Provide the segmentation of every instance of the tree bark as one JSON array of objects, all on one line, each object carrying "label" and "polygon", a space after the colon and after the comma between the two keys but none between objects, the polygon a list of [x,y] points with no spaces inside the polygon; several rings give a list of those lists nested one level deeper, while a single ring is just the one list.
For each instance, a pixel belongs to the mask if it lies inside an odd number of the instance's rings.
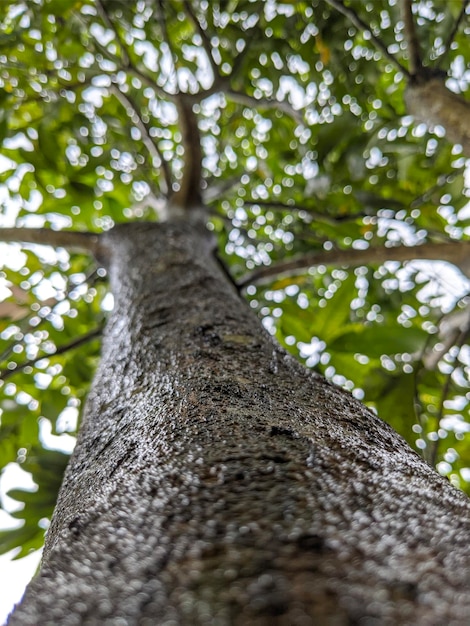
[{"label": "tree bark", "polygon": [[285,626],[374,624],[455,625],[469,623],[470,514],[469,499],[432,470],[395,432],[349,394],[307,370],[275,344],[223,274],[213,254],[213,245],[205,229],[181,223],[121,225],[101,237],[102,254],[106,257],[116,304],[104,334],[101,364],[88,399],[75,452],[66,473],[47,540],[41,570],[11,618],[10,625],[193,625]]}]

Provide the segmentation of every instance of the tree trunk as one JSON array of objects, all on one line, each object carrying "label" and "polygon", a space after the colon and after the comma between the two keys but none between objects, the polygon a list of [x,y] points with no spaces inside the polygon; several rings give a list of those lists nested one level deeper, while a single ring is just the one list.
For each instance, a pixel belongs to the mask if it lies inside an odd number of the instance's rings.
[{"label": "tree trunk", "polygon": [[41,571],[11,618],[10,625],[239,625],[413,625],[468,624],[470,559],[469,500],[423,462],[395,432],[351,396],[300,365],[273,342],[219,268],[208,232],[195,226],[173,223],[122,225],[104,235],[104,248],[116,304],[104,336],[102,361],[89,396],[76,448],[67,471],[47,539]]}]

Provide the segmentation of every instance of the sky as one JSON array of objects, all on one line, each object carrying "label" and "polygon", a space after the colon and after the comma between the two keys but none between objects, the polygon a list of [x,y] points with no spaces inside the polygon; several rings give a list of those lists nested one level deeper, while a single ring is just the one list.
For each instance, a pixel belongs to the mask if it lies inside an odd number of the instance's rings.
[{"label": "sky", "polygon": [[40,559],[40,552],[36,552],[24,558],[15,561],[11,561],[11,556],[15,553],[12,551],[0,557],[0,588],[2,592],[0,595],[0,624],[4,625],[9,614],[15,605],[21,598],[24,592],[26,586],[35,572]]},{"label": "sky", "polygon": [[[0,624],[4,624],[8,615],[14,606],[21,598],[28,583],[36,571],[42,552],[37,551],[19,560],[12,561],[12,557],[16,554],[17,550],[0,556]],[[11,488],[20,486],[29,489],[33,484],[28,474],[22,471],[17,464],[10,463],[1,475],[0,484],[0,496],[4,504],[11,512],[14,508],[13,501],[4,494]],[[16,520],[0,509],[0,529],[10,528],[18,524]]]}]

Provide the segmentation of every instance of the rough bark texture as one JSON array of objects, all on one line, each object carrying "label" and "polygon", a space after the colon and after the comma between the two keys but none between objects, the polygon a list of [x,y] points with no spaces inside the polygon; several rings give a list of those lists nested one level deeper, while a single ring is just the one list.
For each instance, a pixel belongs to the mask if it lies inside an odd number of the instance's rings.
[{"label": "rough bark texture", "polygon": [[48,538],[42,568],[10,622],[12,626],[29,624],[152,625],[289,626],[328,625],[468,625],[470,560],[470,501],[424,463],[398,435],[351,396],[306,370],[275,345],[226,279],[214,259],[208,234],[189,226],[136,224],[116,228],[105,236],[115,307],[105,334],[101,365],[89,398],[76,450],[69,466]]}]

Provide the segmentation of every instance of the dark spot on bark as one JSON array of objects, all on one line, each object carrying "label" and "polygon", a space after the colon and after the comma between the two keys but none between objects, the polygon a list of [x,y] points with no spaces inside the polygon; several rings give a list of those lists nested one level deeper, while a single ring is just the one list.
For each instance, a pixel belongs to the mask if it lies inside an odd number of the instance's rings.
[{"label": "dark spot on bark", "polygon": [[277,454],[263,454],[259,457],[263,460],[267,460],[282,464],[287,463],[289,462],[289,458],[287,458],[283,452],[281,452]]},{"label": "dark spot on bark", "polygon": [[79,516],[75,516],[68,524],[68,527],[71,532],[72,535],[77,539],[81,532],[84,527],[81,521]]},{"label": "dark spot on bark", "polygon": [[409,600],[413,601],[417,598],[418,594],[418,587],[416,583],[409,581],[394,581],[392,584],[392,589],[391,594],[394,601],[405,600]]},{"label": "dark spot on bark", "polygon": [[170,320],[157,320],[144,325],[143,324],[143,328],[146,330],[151,330],[162,326],[168,324]]},{"label": "dark spot on bark", "polygon": [[276,436],[284,436],[291,439],[295,439],[299,438],[299,437],[298,433],[293,430],[289,428],[282,427],[276,426],[272,426],[270,430],[269,435],[273,437]]},{"label": "dark spot on bark", "polygon": [[242,471],[237,471],[234,476],[234,479],[237,480],[244,480],[245,476],[245,473]]},{"label": "dark spot on bark", "polygon": [[111,572],[113,571],[118,563],[118,559],[114,557],[110,557],[108,561],[108,567]]},{"label": "dark spot on bark", "polygon": [[325,548],[325,544],[324,540],[320,535],[306,533],[299,536],[296,541],[300,548],[304,550],[308,550],[319,553],[324,552]]},{"label": "dark spot on bark", "polygon": [[256,600],[251,603],[254,612],[260,614],[268,616],[276,616],[281,615],[287,612],[289,608],[289,598],[287,594],[279,590],[274,590],[268,593],[264,592]]},{"label": "dark spot on bark", "polygon": [[110,472],[109,477],[113,476],[122,464],[126,461],[131,461],[133,457],[133,452],[140,446],[135,442],[130,442],[127,449],[123,455],[116,461],[114,466]]},{"label": "dark spot on bark", "polygon": [[213,325],[206,324],[208,325],[203,325],[196,327],[193,335],[203,337],[204,343],[214,347],[220,344],[222,340],[218,334],[214,329]]}]

